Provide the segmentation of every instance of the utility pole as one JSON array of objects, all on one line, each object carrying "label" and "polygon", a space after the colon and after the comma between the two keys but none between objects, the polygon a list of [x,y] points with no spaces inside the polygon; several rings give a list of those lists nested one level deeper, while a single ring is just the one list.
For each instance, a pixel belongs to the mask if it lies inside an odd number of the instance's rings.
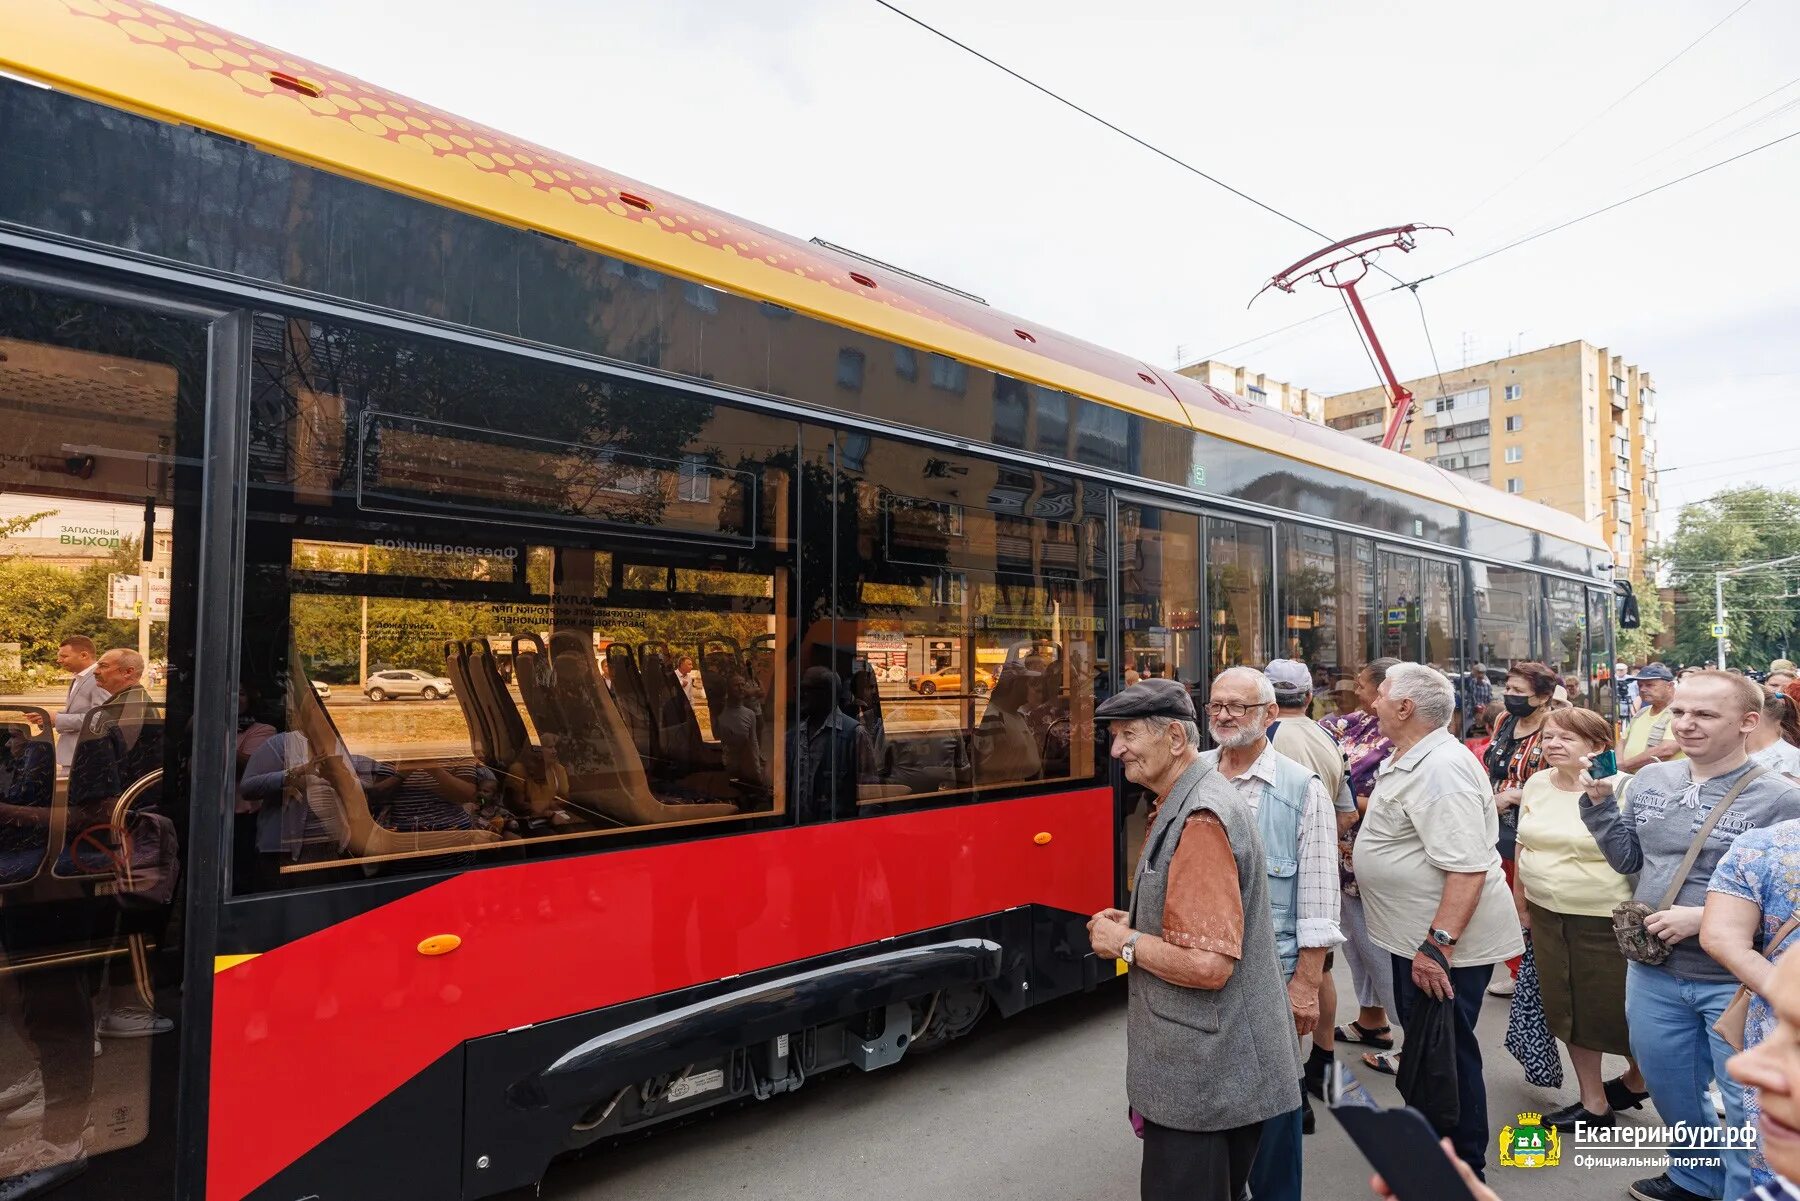
[{"label": "utility pole", "polygon": [[1715,614],[1714,633],[1716,645],[1716,666],[1722,670],[1726,667],[1725,626],[1725,610],[1723,596],[1723,585],[1726,577],[1800,561],[1800,554],[1763,562],[1755,563],[1715,572]]}]

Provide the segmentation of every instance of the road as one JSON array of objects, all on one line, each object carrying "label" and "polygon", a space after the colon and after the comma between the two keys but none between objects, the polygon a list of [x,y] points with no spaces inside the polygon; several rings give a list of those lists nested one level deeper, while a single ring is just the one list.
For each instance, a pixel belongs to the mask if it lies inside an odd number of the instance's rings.
[{"label": "road", "polygon": [[[671,1197],[692,1201],[902,1201],[976,1196],[988,1201],[1129,1201],[1137,1197],[1138,1146],[1126,1123],[1123,1091],[1124,1009],[1122,987],[1051,1004],[1005,1023],[991,1018],[971,1036],[946,1050],[867,1075],[848,1071],[810,1082],[800,1093],[703,1118],[696,1123],[552,1168],[541,1195],[554,1201],[619,1201]],[[1493,1167],[1489,1179],[1506,1201],[1625,1197],[1628,1181],[1655,1171],[1579,1168],[1566,1161],[1556,1168],[1527,1170]],[[1317,1134],[1306,1140],[1306,1201],[1360,1201],[1368,1196],[1368,1167],[1331,1118],[1321,1110]],[[1489,998],[1482,1022],[1494,1133],[1524,1110],[1548,1110],[1566,1100],[1526,1085],[1518,1065],[1502,1048],[1507,1003]],[[1365,1072],[1360,1075],[1384,1104],[1398,1103],[1389,1079]],[[1653,1121],[1648,1105],[1626,1120]],[[1340,990],[1348,995],[1347,973],[1339,966]],[[1609,1062],[1609,1076],[1624,1065]]]}]

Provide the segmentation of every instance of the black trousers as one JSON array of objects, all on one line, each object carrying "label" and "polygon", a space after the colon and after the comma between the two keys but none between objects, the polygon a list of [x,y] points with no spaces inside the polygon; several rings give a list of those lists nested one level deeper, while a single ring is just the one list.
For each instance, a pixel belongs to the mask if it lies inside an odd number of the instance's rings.
[{"label": "black trousers", "polygon": [[[1454,996],[1454,1040],[1460,1117],[1450,1137],[1459,1156],[1485,1181],[1485,1158],[1489,1140],[1487,1104],[1481,1049],[1476,1033],[1476,1024],[1487,988],[1493,975],[1494,964],[1473,967],[1451,967],[1449,974]],[[1412,978],[1412,958],[1391,957],[1395,997],[1399,1011],[1394,1017],[1403,1019],[1420,993]]]},{"label": "black trousers", "polygon": [[1254,1161],[1264,1125],[1260,1122],[1223,1131],[1194,1132],[1163,1127],[1145,1119],[1140,1190],[1142,1201],[1242,1201]]}]

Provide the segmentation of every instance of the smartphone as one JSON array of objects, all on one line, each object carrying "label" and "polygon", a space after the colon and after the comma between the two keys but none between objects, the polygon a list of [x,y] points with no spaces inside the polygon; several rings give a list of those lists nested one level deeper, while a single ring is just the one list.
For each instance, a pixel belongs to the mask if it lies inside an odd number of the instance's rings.
[{"label": "smartphone", "polygon": [[1456,1168],[1440,1146],[1438,1138],[1423,1115],[1412,1108],[1383,1109],[1341,1064],[1336,1064],[1327,1079],[1327,1094],[1332,1114],[1399,1201],[1475,1201]]},{"label": "smartphone", "polygon": [[1590,764],[1587,770],[1590,777],[1596,781],[1606,779],[1618,774],[1617,758],[1612,748],[1608,748],[1593,756]]}]

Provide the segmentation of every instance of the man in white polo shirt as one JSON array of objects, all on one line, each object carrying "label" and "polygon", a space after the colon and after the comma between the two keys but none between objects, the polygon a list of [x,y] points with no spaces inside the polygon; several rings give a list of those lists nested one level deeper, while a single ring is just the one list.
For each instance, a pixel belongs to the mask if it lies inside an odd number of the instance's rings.
[{"label": "man in white polo shirt", "polygon": [[1498,821],[1492,792],[1480,762],[1445,729],[1455,703],[1451,682],[1431,667],[1407,663],[1389,668],[1374,705],[1383,733],[1395,743],[1392,755],[1380,766],[1354,852],[1354,867],[1372,941],[1390,953],[1399,1012],[1407,1015],[1418,992],[1453,1001],[1459,1116],[1450,1138],[1459,1156],[1478,1174],[1483,1172],[1489,1137],[1481,1052],[1475,1026],[1494,965],[1523,952],[1522,937],[1496,849]]}]

